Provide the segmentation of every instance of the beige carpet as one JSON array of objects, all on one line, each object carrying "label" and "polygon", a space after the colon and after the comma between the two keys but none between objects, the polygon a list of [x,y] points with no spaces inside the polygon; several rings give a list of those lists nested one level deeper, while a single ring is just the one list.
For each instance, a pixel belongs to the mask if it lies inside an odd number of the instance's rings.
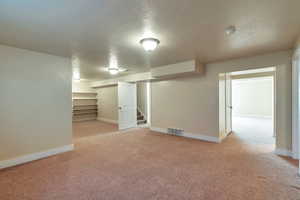
[{"label": "beige carpet", "polygon": [[222,144],[217,144],[156,133],[145,129],[138,129],[126,133],[114,134],[102,134],[75,140],[75,151],[52,157],[20,166],[0,171],[0,200],[7,200],[146,200],[150,199],[191,200],[291,200],[300,200],[300,179],[297,175],[297,162],[293,160],[276,156],[268,145],[247,143],[234,135],[229,136]]},{"label": "beige carpet", "polygon": [[101,134],[105,134],[107,133],[114,132],[118,131],[118,125],[116,124],[108,123],[101,121],[85,121],[81,122],[73,122],[73,137],[76,139],[80,139],[78,138],[93,136]]}]

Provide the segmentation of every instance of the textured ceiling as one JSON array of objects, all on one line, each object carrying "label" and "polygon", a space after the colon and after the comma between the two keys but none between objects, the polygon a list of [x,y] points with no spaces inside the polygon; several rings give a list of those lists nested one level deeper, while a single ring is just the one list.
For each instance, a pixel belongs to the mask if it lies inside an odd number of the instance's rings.
[{"label": "textured ceiling", "polygon": [[[107,66],[113,62],[117,62],[119,66],[129,68],[128,74],[149,70],[149,68],[197,58],[204,63],[251,55],[292,48],[295,41],[300,32],[300,0],[146,0],[28,0],[24,1],[14,0],[0,0],[0,43],[7,45],[63,56],[76,58],[80,67],[81,78],[95,79],[108,78],[108,73],[101,71],[101,67]],[[161,40],[161,44],[155,52],[149,53],[144,52],[139,43],[140,38],[153,36]],[[234,35],[226,36],[223,30],[230,25],[237,26],[237,31]]]}]

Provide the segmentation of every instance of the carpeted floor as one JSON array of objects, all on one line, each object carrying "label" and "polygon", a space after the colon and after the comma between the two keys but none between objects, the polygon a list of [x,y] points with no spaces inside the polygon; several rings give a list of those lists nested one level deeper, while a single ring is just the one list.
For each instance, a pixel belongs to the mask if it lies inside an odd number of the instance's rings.
[{"label": "carpeted floor", "polygon": [[233,116],[232,121],[233,128],[232,126],[233,132],[234,132],[244,141],[248,143],[259,144],[272,145],[269,147],[275,149],[275,140],[273,128],[273,120],[270,118],[247,117],[241,117]]},{"label": "carpeted floor", "polygon": [[191,200],[281,200],[300,200],[300,179],[297,175],[297,162],[292,160],[274,155],[268,145],[247,143],[235,135],[231,135],[221,144],[210,143],[152,132],[147,129],[138,129],[123,133],[118,133],[98,135],[75,140],[75,151],[63,154],[23,165],[0,171],[0,200],[7,200],[146,200],[150,199]]},{"label": "carpeted floor", "polygon": [[73,138],[75,139],[79,139],[83,137],[95,136],[96,135],[100,134],[104,134],[118,131],[118,125],[116,124],[108,123],[100,121],[85,121],[83,122],[73,122]]}]

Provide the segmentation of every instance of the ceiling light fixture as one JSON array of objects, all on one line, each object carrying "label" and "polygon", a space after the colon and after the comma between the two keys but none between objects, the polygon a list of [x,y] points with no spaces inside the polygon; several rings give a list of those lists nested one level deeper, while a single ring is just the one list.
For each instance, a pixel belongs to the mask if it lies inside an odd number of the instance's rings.
[{"label": "ceiling light fixture", "polygon": [[232,25],[230,26],[228,26],[225,30],[226,35],[231,35],[235,33],[236,31],[236,27]]},{"label": "ceiling light fixture", "polygon": [[78,72],[73,72],[73,80],[79,81],[80,79],[80,73]]},{"label": "ceiling light fixture", "polygon": [[106,70],[107,71],[112,75],[115,75],[119,73],[119,72],[123,72],[128,70],[127,69],[116,67],[107,67]]},{"label": "ceiling light fixture", "polygon": [[143,47],[145,51],[154,51],[156,49],[160,42],[158,39],[152,38],[145,38],[141,40],[140,43]]}]

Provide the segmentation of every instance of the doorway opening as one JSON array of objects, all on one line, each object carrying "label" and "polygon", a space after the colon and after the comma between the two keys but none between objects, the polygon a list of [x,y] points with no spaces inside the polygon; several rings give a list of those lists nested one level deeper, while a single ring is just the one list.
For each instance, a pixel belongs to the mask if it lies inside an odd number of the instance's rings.
[{"label": "doorway opening", "polygon": [[73,113],[72,111],[73,119],[73,139],[79,139],[97,135],[110,133],[131,128],[140,127],[145,127],[149,126],[150,122],[150,82],[119,82],[115,84],[97,88],[92,88],[88,82],[84,81],[73,81],[72,86],[72,105]]},{"label": "doorway opening", "polygon": [[240,71],[227,73],[220,75],[220,133],[222,138],[225,138],[229,133],[233,133],[237,137],[245,143],[263,145],[273,150],[275,149],[276,139],[276,128],[275,119],[276,115],[275,104],[275,94],[276,90],[275,83],[276,67],[270,67],[260,69]]},{"label": "doorway opening", "polygon": [[85,138],[109,133],[118,131],[117,118],[117,87],[115,86],[99,88],[91,88],[89,82],[81,80],[82,81],[73,81],[72,88],[72,116],[73,120],[72,124],[73,132],[73,139],[77,140]]},{"label": "doorway opening", "polygon": [[118,112],[119,116],[118,121],[120,131],[121,130],[137,127],[144,127],[149,126],[150,118],[150,82],[118,82]]},{"label": "doorway opening", "polygon": [[137,82],[137,125],[140,126],[147,126],[149,123],[149,101],[149,82]]},{"label": "doorway opening", "polygon": [[273,87],[274,83],[273,76],[267,76],[265,77],[246,78],[236,79],[232,79],[232,130],[235,134],[249,142],[265,144],[269,144],[275,146],[274,117],[274,91]]}]

